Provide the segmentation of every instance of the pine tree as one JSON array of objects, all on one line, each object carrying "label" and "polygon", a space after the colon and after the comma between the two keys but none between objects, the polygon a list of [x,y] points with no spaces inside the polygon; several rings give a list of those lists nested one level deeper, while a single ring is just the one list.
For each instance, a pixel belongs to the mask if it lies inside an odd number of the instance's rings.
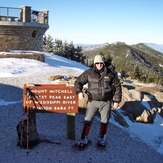
[{"label": "pine tree", "polygon": [[84,61],[86,57],[84,55],[83,57],[82,51],[82,47],[81,46],[77,46],[75,50],[75,59],[76,61],[84,64]]},{"label": "pine tree", "polygon": [[136,65],[134,68],[133,72],[132,72],[131,76],[133,79],[137,79],[140,80],[141,74],[138,66]]},{"label": "pine tree", "polygon": [[65,54],[62,40],[56,39],[55,40],[54,53],[55,54],[59,55],[60,56],[65,56]]},{"label": "pine tree", "polygon": [[66,40],[64,43],[64,45],[62,41],[63,40],[56,39],[55,42],[54,50],[54,54],[56,54],[72,60],[79,62],[84,63],[84,61],[85,57],[82,55],[81,50],[82,52],[82,47],[79,46],[75,47],[73,43],[74,42],[69,43],[68,44]]},{"label": "pine tree", "polygon": [[73,60],[75,60],[75,48],[73,44],[73,43],[72,41],[69,45],[68,43],[68,53],[66,55],[67,57],[66,58]]},{"label": "pine tree", "polygon": [[53,48],[54,44],[53,46],[54,42],[53,44],[53,39],[50,35],[46,36],[48,37],[44,36],[43,41],[44,46],[43,49],[44,51],[49,53],[53,53]]}]

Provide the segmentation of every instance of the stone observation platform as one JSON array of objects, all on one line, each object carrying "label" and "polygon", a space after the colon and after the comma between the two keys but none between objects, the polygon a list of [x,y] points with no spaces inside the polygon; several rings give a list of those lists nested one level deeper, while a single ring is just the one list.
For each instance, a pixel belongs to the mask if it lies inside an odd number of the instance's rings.
[{"label": "stone observation platform", "polygon": [[0,7],[0,41],[1,39],[0,46],[0,51],[19,50],[25,50],[42,51],[43,49],[43,36],[46,31],[49,27],[48,22],[49,12],[46,10],[39,11],[33,10],[28,6],[24,6],[19,8],[4,7]]}]

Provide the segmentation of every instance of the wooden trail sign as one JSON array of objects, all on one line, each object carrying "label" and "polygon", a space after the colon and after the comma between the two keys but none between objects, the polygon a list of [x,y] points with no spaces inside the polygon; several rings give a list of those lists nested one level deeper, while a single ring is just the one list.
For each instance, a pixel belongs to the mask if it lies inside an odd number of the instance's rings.
[{"label": "wooden trail sign", "polygon": [[76,94],[73,86],[59,85],[52,84],[46,85],[47,84],[31,85],[26,85],[25,83],[23,91],[23,104],[24,112],[27,113],[28,111],[37,112],[47,112],[66,113],[77,113],[78,111],[78,98],[77,94]]},{"label": "wooden trail sign", "polygon": [[67,138],[73,140],[75,140],[75,113],[78,113],[78,98],[77,94],[76,94],[73,86],[60,85],[50,84],[24,84],[23,95],[23,113],[27,113],[29,117],[36,121],[36,118],[35,113],[67,113]]}]

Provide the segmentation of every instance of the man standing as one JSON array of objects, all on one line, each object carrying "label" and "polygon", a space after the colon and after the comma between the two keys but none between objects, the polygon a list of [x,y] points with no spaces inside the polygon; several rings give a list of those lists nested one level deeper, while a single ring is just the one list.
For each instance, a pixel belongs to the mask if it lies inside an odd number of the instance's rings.
[{"label": "man standing", "polygon": [[75,87],[76,92],[78,95],[79,100],[83,100],[84,99],[84,95],[82,91],[84,85],[88,83],[88,104],[86,114],[85,116],[83,129],[81,134],[81,138],[73,147],[79,150],[83,150],[84,149],[91,144],[91,140],[88,137],[92,122],[96,111],[99,111],[101,119],[100,128],[99,138],[97,143],[97,147],[104,148],[105,148],[106,144],[106,137],[108,125],[109,117],[110,119],[111,109],[111,104],[113,103],[112,109],[117,109],[121,100],[121,85],[119,80],[116,74],[111,71],[105,64],[104,57],[100,55],[96,55],[94,59],[94,65],[92,69],[87,70],[80,75],[76,80],[74,85]]}]

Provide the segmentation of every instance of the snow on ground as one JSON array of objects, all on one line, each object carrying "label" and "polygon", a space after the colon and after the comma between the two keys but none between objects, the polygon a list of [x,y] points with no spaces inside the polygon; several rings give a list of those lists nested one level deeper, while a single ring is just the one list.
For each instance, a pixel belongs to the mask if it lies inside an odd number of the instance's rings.
[{"label": "snow on ground", "polygon": [[[127,116],[125,118],[130,127],[129,128],[125,128],[116,123],[111,117],[108,132],[108,146],[105,151],[101,151],[95,148],[95,144],[97,140],[99,129],[99,118],[95,118],[91,131],[90,136],[93,142],[91,146],[87,150],[80,152],[74,151],[70,146],[75,142],[71,140],[66,139],[66,114],[37,114],[37,124],[38,132],[41,138],[47,138],[53,141],[58,141],[63,143],[60,145],[41,143],[32,150],[30,150],[28,157],[26,154],[26,150],[16,146],[17,140],[16,126],[22,117],[22,91],[23,85],[27,83],[46,84],[53,84],[53,81],[48,81],[48,77],[55,75],[75,75],[77,76],[89,68],[81,64],[53,54],[45,53],[46,59],[46,64],[35,60],[25,59],[8,58],[0,59],[0,113],[1,119],[0,128],[1,132],[0,137],[0,162],[6,163],[11,162],[52,162],[56,163],[61,162],[70,162],[72,163],[77,161],[83,163],[110,162],[108,163],[119,162],[143,162],[141,163],[150,162],[162,162],[163,158],[163,119],[157,114],[154,124],[132,123]],[[76,114],[76,139],[79,139],[82,127],[83,119],[83,115]],[[147,102],[143,101],[143,104],[147,106]],[[15,53],[18,51],[14,51],[10,54]],[[120,108],[118,111],[121,112]]]},{"label": "snow on ground", "polygon": [[[36,60],[25,59],[11,58],[6,58],[0,59],[0,71],[1,69],[0,76],[3,77],[17,77],[29,75],[34,74],[51,72],[55,70],[53,69],[57,70],[66,69],[74,71],[82,71],[88,69],[87,67],[74,61],[70,60],[60,56],[55,55],[48,53],[44,53],[46,54],[45,61],[46,63],[41,62]],[[24,51],[15,51],[15,53],[19,52],[20,53]],[[32,52],[36,53],[40,53],[41,52],[31,51]],[[11,55],[14,53],[7,53]],[[3,54],[3,52],[0,52],[0,54]],[[25,50],[24,52],[26,52]]]},{"label": "snow on ground", "polygon": [[[130,126],[129,129],[125,129],[130,133],[130,136],[137,137],[138,137],[144,142],[156,149],[156,150],[162,154],[163,154],[163,125],[163,121],[162,117],[158,114],[157,115],[154,124],[135,123],[132,123],[128,117],[124,117],[126,121],[129,125]],[[111,122],[116,125],[117,125],[114,120],[111,119]],[[119,127],[121,127],[120,125]]]}]

